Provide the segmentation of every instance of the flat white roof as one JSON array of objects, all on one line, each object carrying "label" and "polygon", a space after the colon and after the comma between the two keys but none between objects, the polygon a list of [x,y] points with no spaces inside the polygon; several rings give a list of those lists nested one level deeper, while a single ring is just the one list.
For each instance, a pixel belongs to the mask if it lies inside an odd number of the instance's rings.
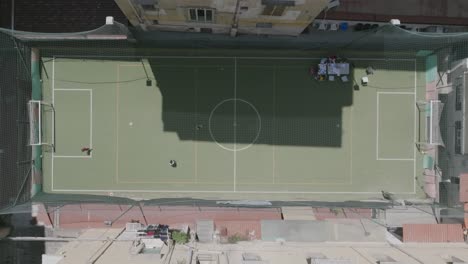
[{"label": "flat white roof", "polygon": [[[237,244],[209,244],[197,243],[189,246],[194,250],[190,255],[190,247],[182,245],[177,245],[172,253],[167,255],[169,248],[165,247],[161,254],[145,254],[131,255],[130,250],[133,241],[116,240],[111,243],[109,239],[116,238],[124,229],[91,229],[84,232],[79,238],[87,240],[70,242],[59,250],[58,254],[64,258],[57,263],[63,264],[70,263],[86,263],[93,260],[95,264],[152,264],[156,263],[175,264],[194,264],[198,254],[211,254],[216,256],[216,264],[241,264],[245,262],[244,257],[249,254],[254,254],[259,257],[258,263],[279,264],[289,263],[300,264],[308,264],[308,259],[326,259],[320,263],[375,263],[379,260],[392,260],[396,263],[415,264],[423,263],[444,264],[451,258],[468,262],[468,245],[463,243],[442,243],[423,244],[409,243],[397,245],[390,245],[385,242],[328,242],[308,243],[286,242],[265,242],[259,241],[241,242]],[[93,241],[89,239],[101,239],[101,241]],[[163,258],[170,256],[167,260]]]}]

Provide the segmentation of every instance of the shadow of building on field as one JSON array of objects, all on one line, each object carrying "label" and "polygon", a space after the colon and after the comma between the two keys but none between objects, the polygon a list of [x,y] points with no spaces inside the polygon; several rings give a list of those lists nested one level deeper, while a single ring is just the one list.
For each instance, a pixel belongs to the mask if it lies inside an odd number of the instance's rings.
[{"label": "shadow of building on field", "polygon": [[342,145],[343,129],[343,107],[353,105],[353,81],[352,70],[347,83],[338,78],[333,81],[317,81],[310,75],[308,66],[295,66],[280,68],[281,64],[273,62],[276,66],[243,67],[239,66],[235,69],[233,64],[202,66],[179,65],[180,67],[162,65],[154,59],[149,61],[163,99],[162,116],[165,131],[176,132],[181,140],[214,141],[229,148],[234,144],[256,144],[302,146],[338,147]]}]

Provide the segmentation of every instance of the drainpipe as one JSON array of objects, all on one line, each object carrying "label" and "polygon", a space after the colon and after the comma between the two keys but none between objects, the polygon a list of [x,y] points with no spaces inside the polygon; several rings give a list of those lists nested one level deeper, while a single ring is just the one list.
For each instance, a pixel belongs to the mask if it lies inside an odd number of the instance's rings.
[{"label": "drainpipe", "polygon": [[235,11],[231,26],[230,35],[231,37],[235,37],[237,35],[238,27],[239,13],[240,5],[240,1],[242,0],[237,0],[236,3]]},{"label": "drainpipe", "polygon": [[127,0],[127,1],[131,8],[134,14],[138,20],[139,23],[142,28],[142,29],[146,31],[146,25],[145,25],[143,20],[140,16],[139,12],[137,10],[134,5],[134,2],[130,0]]}]

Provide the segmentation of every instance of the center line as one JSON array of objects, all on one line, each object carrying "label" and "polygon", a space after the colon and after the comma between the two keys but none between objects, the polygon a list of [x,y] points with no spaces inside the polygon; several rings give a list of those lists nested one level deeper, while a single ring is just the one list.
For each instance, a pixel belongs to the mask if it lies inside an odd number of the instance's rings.
[{"label": "center line", "polygon": [[234,158],[233,179],[233,189],[235,193],[236,191],[236,184],[237,170],[236,172],[237,166],[237,59],[235,56],[234,61],[234,124],[233,128],[234,140]]}]

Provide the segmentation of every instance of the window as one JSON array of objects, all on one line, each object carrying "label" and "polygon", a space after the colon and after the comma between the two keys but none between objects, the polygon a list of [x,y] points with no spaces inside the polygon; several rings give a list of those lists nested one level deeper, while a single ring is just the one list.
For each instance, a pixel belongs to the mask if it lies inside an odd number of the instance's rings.
[{"label": "window", "polygon": [[213,20],[213,14],[212,10],[207,10],[205,11],[206,15],[205,18],[207,22],[212,22]]},{"label": "window", "polygon": [[203,33],[212,33],[212,28],[200,28],[200,32]]},{"label": "window", "polygon": [[203,21],[207,20],[205,18],[205,10],[203,9],[197,9],[197,20],[199,21]]},{"label": "window", "polygon": [[457,111],[463,110],[462,109],[462,85],[463,84],[459,83],[455,86],[455,97],[456,95],[455,102],[455,107]]},{"label": "window", "polygon": [[462,144],[462,125],[461,121],[456,121],[455,124],[455,154],[462,154],[461,148]]},{"label": "window", "polygon": [[211,23],[214,21],[214,16],[213,12],[215,12],[211,9],[201,8],[189,8],[189,20],[194,22]]},{"label": "window", "polygon": [[262,5],[265,5],[262,15],[271,16],[282,16],[287,6],[295,6],[295,1],[285,0],[262,0]]},{"label": "window", "polygon": [[192,21],[196,21],[197,19],[196,13],[196,9],[189,9],[189,19]]},{"label": "window", "polygon": [[262,22],[260,23],[256,23],[256,27],[259,28],[272,28],[273,26],[273,24],[271,23]]},{"label": "window", "polygon": [[141,6],[144,10],[149,11],[155,11],[156,9],[155,5],[153,4],[142,4]]},{"label": "window", "polygon": [[291,6],[295,6],[295,0],[262,0],[261,3],[263,5],[276,5]]},{"label": "window", "polygon": [[287,6],[277,5],[266,5],[263,11],[262,15],[271,16],[282,16],[286,7]]}]

